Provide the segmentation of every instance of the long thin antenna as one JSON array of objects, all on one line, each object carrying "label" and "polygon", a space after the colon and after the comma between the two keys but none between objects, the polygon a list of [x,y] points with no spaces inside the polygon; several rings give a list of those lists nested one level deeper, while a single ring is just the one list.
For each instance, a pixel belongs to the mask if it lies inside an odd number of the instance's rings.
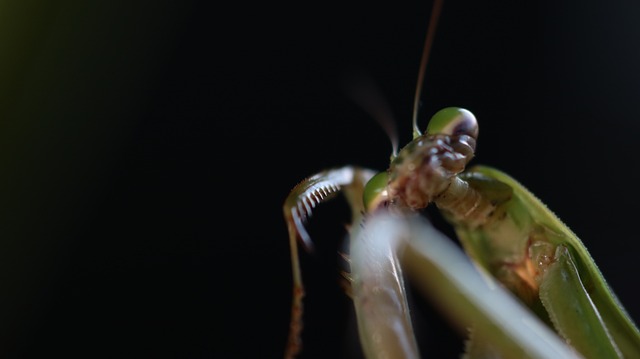
[{"label": "long thin antenna", "polygon": [[441,11],[443,0],[435,0],[433,6],[427,34],[421,60],[414,102],[413,117],[413,138],[420,136],[421,132],[418,127],[417,122],[418,109],[419,105],[421,92],[430,51],[433,41],[437,24]]},{"label": "long thin antenna", "polygon": [[392,146],[392,152],[391,159],[397,155],[399,143],[396,126],[396,122],[389,106],[381,92],[371,79],[371,78],[363,73],[358,72],[350,75],[345,82],[345,89],[348,95],[377,121],[381,126],[390,139]]}]

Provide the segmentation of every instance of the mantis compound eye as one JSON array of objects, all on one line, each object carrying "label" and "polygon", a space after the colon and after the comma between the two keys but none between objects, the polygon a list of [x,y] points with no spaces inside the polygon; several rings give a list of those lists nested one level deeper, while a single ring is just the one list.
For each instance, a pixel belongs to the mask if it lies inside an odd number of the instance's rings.
[{"label": "mantis compound eye", "polygon": [[433,116],[429,122],[426,130],[427,134],[432,135],[442,134],[445,135],[466,135],[476,139],[478,135],[478,124],[474,115],[469,111],[465,109],[457,107],[448,107],[439,111]]},{"label": "mantis compound eye", "polygon": [[363,200],[366,211],[371,211],[378,207],[385,202],[388,198],[387,186],[388,182],[388,174],[385,170],[385,172],[381,172],[375,175],[369,180],[365,186],[363,193]]}]

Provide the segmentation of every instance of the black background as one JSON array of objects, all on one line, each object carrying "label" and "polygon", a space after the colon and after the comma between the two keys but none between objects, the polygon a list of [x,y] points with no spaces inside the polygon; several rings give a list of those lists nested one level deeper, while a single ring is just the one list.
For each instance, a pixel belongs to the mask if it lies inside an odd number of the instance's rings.
[{"label": "black background", "polygon": [[[39,357],[56,353],[70,357],[226,358],[281,358],[287,334],[291,296],[291,275],[287,237],[281,206],[289,190],[301,179],[327,167],[351,164],[384,170],[392,147],[381,127],[344,92],[344,81],[353,73],[364,73],[375,82],[396,116],[401,144],[409,140],[416,78],[431,6],[430,1],[377,5],[368,2],[278,3],[223,5],[195,1],[111,2],[102,5],[60,0],[40,4],[25,2],[3,5],[0,50],[0,348],[3,357]],[[423,90],[420,124],[424,127],[430,115],[444,106],[461,106],[473,111],[481,123],[476,162],[499,167],[522,182],[580,236],[635,321],[640,319],[637,285],[638,261],[636,156],[640,119],[636,106],[640,97],[638,5],[587,2],[448,2],[444,4]],[[304,358],[359,356],[350,302],[340,289],[337,252],[347,214],[338,201],[319,208],[312,224],[319,250],[315,255],[301,254],[307,290]],[[420,336],[431,341],[421,351],[456,358],[462,343],[427,304],[416,298],[418,313],[428,318],[416,325]]]}]

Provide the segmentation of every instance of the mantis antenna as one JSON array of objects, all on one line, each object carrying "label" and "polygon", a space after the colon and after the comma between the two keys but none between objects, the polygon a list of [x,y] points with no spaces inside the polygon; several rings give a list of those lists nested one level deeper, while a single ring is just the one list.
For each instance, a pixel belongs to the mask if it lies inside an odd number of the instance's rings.
[{"label": "mantis antenna", "polygon": [[433,6],[425,43],[423,50],[419,71],[414,101],[413,118],[413,138],[415,139],[422,134],[417,125],[417,117],[420,98],[425,72],[436,29],[442,6],[442,0],[435,0]]},{"label": "mantis antenna", "polygon": [[392,153],[391,158],[394,158],[398,153],[399,142],[395,124],[395,120],[393,114],[380,90],[369,77],[361,73],[356,74],[352,74],[345,84],[348,95],[374,118],[381,126],[390,139],[392,146]]}]

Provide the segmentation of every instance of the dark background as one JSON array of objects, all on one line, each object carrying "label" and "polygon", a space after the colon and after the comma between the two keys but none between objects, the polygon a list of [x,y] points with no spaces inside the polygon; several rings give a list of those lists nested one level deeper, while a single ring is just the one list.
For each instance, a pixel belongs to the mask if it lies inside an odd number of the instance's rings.
[{"label": "dark background", "polygon": [[[24,1],[0,5],[0,356],[30,358],[54,354],[70,357],[221,358],[280,358],[286,341],[291,297],[291,275],[287,237],[281,206],[289,190],[301,179],[329,166],[353,164],[384,170],[392,148],[386,135],[376,122],[345,94],[343,83],[350,73],[364,73],[376,83],[397,118],[401,144],[410,139],[412,107],[420,58],[431,6],[430,1],[380,5],[367,2],[279,3],[223,5],[194,1],[113,1],[101,5],[59,0],[44,3]],[[569,1],[480,3],[451,1],[445,3],[426,77],[419,123],[424,127],[430,115],[444,106],[462,106],[474,112],[481,123],[476,162],[501,168],[526,185],[582,238],[609,282],[636,321],[640,320],[640,296],[636,293],[638,265],[636,155],[640,121],[636,106],[640,96],[638,5]],[[319,253],[301,256],[308,291],[304,357],[359,356],[350,301],[340,290],[337,252],[347,214],[339,200],[318,209],[312,227]],[[416,313],[428,319],[416,324],[420,337],[432,340],[421,350],[444,357],[457,357],[462,343],[427,303],[416,297]]]}]

